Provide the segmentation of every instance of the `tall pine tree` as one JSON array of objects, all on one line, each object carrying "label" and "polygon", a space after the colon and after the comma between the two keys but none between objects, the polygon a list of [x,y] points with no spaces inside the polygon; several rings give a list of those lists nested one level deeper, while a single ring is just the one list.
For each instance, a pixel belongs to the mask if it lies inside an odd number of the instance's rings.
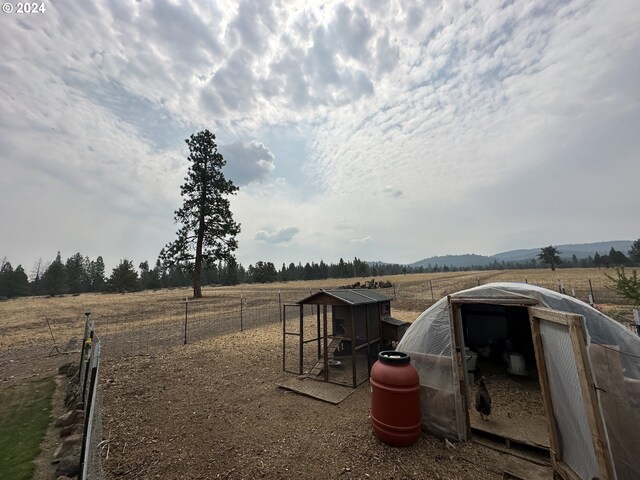
[{"label": "tall pine tree", "polygon": [[215,135],[206,129],[186,139],[190,153],[188,159],[190,163],[185,182],[181,187],[181,194],[183,198],[183,206],[175,212],[175,221],[183,226],[178,230],[176,240],[166,245],[160,255],[166,266],[179,264],[188,266],[192,274],[194,299],[202,297],[201,286],[202,263],[206,260],[213,261],[223,260],[229,261],[237,246],[236,236],[240,231],[240,225],[233,220],[227,196],[235,193],[239,188],[225,178],[222,169],[226,163],[215,142]]},{"label": "tall pine tree", "polygon": [[61,259],[60,251],[58,251],[56,258],[47,268],[43,275],[41,282],[42,288],[44,292],[52,296],[58,295],[67,292],[67,280],[65,267]]}]

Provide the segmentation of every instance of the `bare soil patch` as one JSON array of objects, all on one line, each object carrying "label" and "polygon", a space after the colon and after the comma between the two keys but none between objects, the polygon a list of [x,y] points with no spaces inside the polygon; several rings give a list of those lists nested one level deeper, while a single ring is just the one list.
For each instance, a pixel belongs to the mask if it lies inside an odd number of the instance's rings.
[{"label": "bare soil patch", "polygon": [[392,448],[378,441],[369,423],[370,403],[369,384],[365,383],[339,405],[333,405],[276,388],[275,383],[282,377],[280,352],[281,346],[280,324],[225,336],[170,350],[160,355],[130,358],[107,364],[102,372],[104,393],[103,432],[109,439],[109,457],[103,456],[103,466],[108,478],[309,478],[398,478],[471,479],[501,478],[509,457],[470,442],[448,449],[443,440],[425,435],[412,447],[403,449]]}]

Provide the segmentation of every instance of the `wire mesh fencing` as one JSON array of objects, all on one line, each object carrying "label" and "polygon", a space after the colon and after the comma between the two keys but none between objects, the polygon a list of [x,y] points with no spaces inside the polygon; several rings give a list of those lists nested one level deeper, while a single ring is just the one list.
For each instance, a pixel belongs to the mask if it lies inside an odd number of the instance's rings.
[{"label": "wire mesh fencing", "polygon": [[[166,348],[204,340],[217,336],[252,329],[282,321],[282,305],[294,303],[319,291],[312,288],[282,288],[261,285],[245,292],[223,291],[211,296],[195,300],[186,298],[156,304],[152,301],[133,310],[129,308],[114,309],[107,314],[94,313],[92,319],[99,325],[103,343],[104,356],[128,356],[153,354]],[[457,291],[492,282],[491,274],[472,274],[462,272],[442,278],[401,282],[390,287],[376,289],[394,300],[393,309],[421,312],[441,298]],[[590,303],[612,303],[620,301],[615,292],[609,288],[602,279],[563,280],[560,272],[556,277],[550,276],[529,279],[525,278],[499,279],[533,284],[570,295]],[[305,307],[304,315],[313,314],[311,305]]]},{"label": "wire mesh fencing", "polygon": [[103,475],[100,451],[100,447],[102,440],[102,397],[99,385],[99,371],[101,352],[101,342],[94,329],[94,321],[89,319],[89,315],[86,316],[85,326],[79,373],[81,402],[84,409],[84,424],[80,458],[78,479],[102,479]]}]

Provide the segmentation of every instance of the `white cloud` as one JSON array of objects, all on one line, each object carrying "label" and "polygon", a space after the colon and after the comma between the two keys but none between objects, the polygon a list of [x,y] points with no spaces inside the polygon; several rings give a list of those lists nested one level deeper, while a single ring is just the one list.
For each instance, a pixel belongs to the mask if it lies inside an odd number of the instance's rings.
[{"label": "white cloud", "polygon": [[299,228],[294,226],[290,227],[281,229],[274,232],[270,232],[263,230],[257,232],[254,238],[257,240],[263,241],[270,244],[282,244],[290,242],[296,234],[300,232]]},{"label": "white cloud", "polygon": [[239,141],[228,145],[221,145],[219,149],[223,155],[227,163],[225,170],[228,178],[232,180],[235,184],[241,186],[254,182],[263,180],[268,174],[274,171],[275,167],[274,163],[275,157],[266,146],[259,142],[252,141],[245,145]]},{"label": "white cloud", "polygon": [[366,237],[352,239],[351,238],[350,243],[361,244],[368,243],[371,241],[371,237],[369,236],[364,236]]}]

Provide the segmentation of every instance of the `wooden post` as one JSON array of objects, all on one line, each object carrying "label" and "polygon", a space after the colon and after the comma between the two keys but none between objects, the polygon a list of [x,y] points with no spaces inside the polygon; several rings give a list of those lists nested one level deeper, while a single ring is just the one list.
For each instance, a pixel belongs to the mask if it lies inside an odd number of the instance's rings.
[{"label": "wooden post", "polygon": [[356,363],[356,334],[355,317],[353,311],[353,306],[350,307],[351,321],[352,333],[351,337],[352,337],[351,341],[352,357],[352,367],[353,385],[354,389],[357,385],[356,380],[357,382]]},{"label": "wooden post", "polygon": [[592,286],[592,283],[590,277],[588,280],[589,284],[590,294],[590,302],[592,306],[595,305],[595,298]]},{"label": "wooden post", "polygon": [[[465,371],[466,359],[463,359],[463,352],[462,348],[463,342],[462,323],[462,319],[459,305],[452,304],[450,296],[448,296],[448,305],[449,317],[453,326],[452,345],[452,355],[458,375],[458,383],[461,394],[462,406],[465,417],[465,431],[466,439],[471,439],[471,427],[468,406],[470,401],[467,397],[468,391],[466,387],[466,373]],[[460,323],[457,322],[460,318]]]},{"label": "wooden post", "polygon": [[432,301],[436,301],[434,299],[434,294],[433,289],[432,282],[430,279],[429,282],[431,293]]},{"label": "wooden post", "polygon": [[531,309],[529,309],[529,316],[537,368],[542,397],[545,405],[547,430],[549,435],[550,449],[552,463],[557,469],[557,463],[562,460],[559,439],[556,428],[555,419],[555,413],[551,402],[549,382],[547,375],[546,365],[539,325],[539,320],[532,315]]},{"label": "wooden post", "polygon": [[327,335],[328,337],[327,324],[327,306],[326,303],[323,307],[323,327],[324,333],[323,342],[324,358],[323,356],[324,370],[324,380],[328,382],[328,340]]},{"label": "wooden post", "polygon": [[316,305],[317,315],[317,347],[318,359],[322,358],[321,357],[321,346],[320,342],[321,336],[320,315],[320,305],[318,304]]},{"label": "wooden post", "polygon": [[278,301],[279,317],[281,324],[283,321],[282,302],[281,297],[281,292],[279,289],[278,296]]},{"label": "wooden post", "polygon": [[367,366],[368,368],[367,375],[369,378],[369,373],[371,370],[371,346],[370,342],[369,319],[369,306],[365,304],[365,323],[366,321],[365,328],[366,332],[367,350]]},{"label": "wooden post", "polygon": [[241,294],[240,299],[240,330],[242,333],[243,329],[243,298]]}]

